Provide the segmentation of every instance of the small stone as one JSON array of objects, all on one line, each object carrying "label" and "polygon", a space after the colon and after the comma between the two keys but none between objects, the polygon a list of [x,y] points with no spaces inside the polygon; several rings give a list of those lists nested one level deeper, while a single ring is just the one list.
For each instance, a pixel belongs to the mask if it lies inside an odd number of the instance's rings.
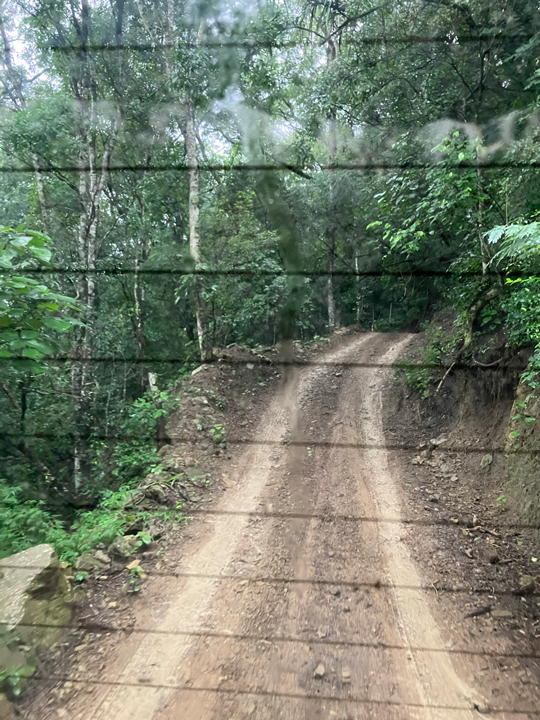
[{"label": "small stone", "polygon": [[111,563],[111,559],[106,553],[101,550],[97,550],[94,554],[95,559],[104,564],[109,564]]},{"label": "small stone", "polygon": [[329,594],[330,594],[333,596],[338,597],[341,595],[341,591],[340,588],[336,587],[331,587],[329,590]]},{"label": "small stone", "polygon": [[529,594],[533,592],[535,588],[536,583],[535,578],[531,575],[525,574],[520,576],[519,583],[520,587],[519,594]]},{"label": "small stone", "polygon": [[158,484],[153,484],[144,489],[145,497],[152,500],[161,505],[167,505],[167,494],[163,487]]},{"label": "small stone", "polygon": [[321,662],[316,668],[312,676],[316,679],[323,679],[325,675],[325,667]]},{"label": "small stone", "polygon": [[82,572],[86,572],[90,573],[102,568],[102,564],[96,556],[89,552],[83,554],[79,557],[77,559],[74,566],[76,571]]},{"label": "small stone", "polygon": [[153,540],[158,540],[163,536],[164,532],[164,528],[160,525],[158,521],[151,520],[148,524],[147,530],[149,535],[151,536]]},{"label": "small stone", "polygon": [[481,714],[490,714],[491,710],[489,706],[485,703],[481,702],[476,702],[472,705],[476,711]]},{"label": "small stone", "polygon": [[185,460],[185,466],[188,467],[194,467],[196,464],[195,460],[193,458],[189,457],[188,456]]},{"label": "small stone", "polygon": [[117,607],[117,602],[115,601],[113,601],[108,603],[108,607],[111,609],[113,609]]},{"label": "small stone", "polygon": [[489,453],[482,456],[480,464],[481,468],[484,469],[491,465],[493,461],[493,455]]},{"label": "small stone", "polygon": [[513,615],[511,611],[507,610],[500,609],[496,609],[491,612],[493,618],[498,619],[509,619],[513,618]]},{"label": "small stone", "polygon": [[108,549],[108,554],[116,559],[125,560],[134,552],[134,536],[118,536],[111,544]]},{"label": "small stone", "polygon": [[137,518],[136,520],[129,524],[126,528],[124,532],[125,535],[135,535],[143,530],[144,526],[144,522],[142,518]]},{"label": "small stone", "polygon": [[253,363],[247,363],[246,366],[247,369],[252,370],[253,370],[255,366],[254,365]]},{"label": "small stone", "polygon": [[343,682],[346,683],[350,683],[351,675],[351,671],[347,668],[343,668],[341,673]]}]

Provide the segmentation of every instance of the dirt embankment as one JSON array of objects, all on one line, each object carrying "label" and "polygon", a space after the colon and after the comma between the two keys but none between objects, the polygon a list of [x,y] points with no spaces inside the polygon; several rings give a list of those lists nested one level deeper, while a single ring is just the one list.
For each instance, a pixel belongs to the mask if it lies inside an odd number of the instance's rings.
[{"label": "dirt embankment", "polygon": [[[472,673],[476,681],[482,684],[487,678],[492,685],[487,705],[498,706],[503,697],[535,698],[540,672],[540,533],[524,503],[523,477],[509,481],[509,466],[532,467],[538,451],[533,429],[529,427],[515,454],[508,455],[516,386],[521,372],[474,367],[458,370],[448,376],[440,393],[426,402],[408,389],[402,376],[386,390],[384,402],[387,442],[398,447],[394,460],[401,468],[408,468],[403,478],[402,491],[409,511],[412,556],[424,568],[426,583],[432,587],[438,623],[452,634],[456,643],[472,644],[500,655],[494,658],[481,655]],[[538,480],[538,475],[527,476],[529,491]],[[420,346],[424,341],[420,334],[411,345]]]},{"label": "dirt embankment", "polygon": [[[540,699],[530,679],[534,670],[530,640],[488,631],[470,636],[461,608],[476,607],[476,598],[463,583],[460,545],[442,542],[435,511],[420,512],[417,496],[409,495],[416,472],[425,471],[433,481],[446,471],[427,464],[412,465],[408,444],[415,425],[396,409],[393,364],[412,340],[410,335],[369,334],[347,338],[318,357],[318,364],[294,369],[267,365],[268,385],[250,387],[249,408],[239,404],[248,394],[227,377],[238,392],[231,405],[227,447],[210,446],[199,459],[192,447],[193,468],[208,462],[215,490],[209,503],[201,496],[190,514],[194,517],[180,535],[167,537],[160,554],[140,560],[149,576],[138,597],[128,600],[131,620],[128,626],[116,601],[96,594],[96,607],[86,609],[101,625],[86,619],[76,631],[79,645],[54,648],[58,665],[46,664],[34,684],[35,697],[22,706],[27,718],[83,720],[220,720],[227,718],[238,720],[331,720],[473,720],[479,711],[521,720],[534,716]],[[445,585],[433,575],[433,558],[445,546]],[[480,530],[451,523],[442,532],[466,532]],[[186,465],[186,450],[173,442],[167,456],[176,452]],[[388,407],[399,425],[384,427]],[[215,408],[207,413],[214,426]]]}]

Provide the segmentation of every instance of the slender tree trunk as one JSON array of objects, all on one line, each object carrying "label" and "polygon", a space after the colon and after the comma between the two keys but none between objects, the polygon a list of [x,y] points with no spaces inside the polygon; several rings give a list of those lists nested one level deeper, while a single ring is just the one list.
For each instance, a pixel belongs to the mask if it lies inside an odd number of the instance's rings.
[{"label": "slender tree trunk", "polygon": [[327,279],[327,296],[328,324],[329,330],[331,333],[335,329],[336,323],[335,301],[333,280],[334,258],[333,247],[331,246],[328,250],[326,267]]},{"label": "slender tree trunk", "polygon": [[[185,146],[189,169],[189,235],[190,253],[193,260],[196,273],[201,267],[199,245],[200,240],[199,227],[199,171],[197,155],[197,142],[195,128],[195,117],[193,101],[188,97],[185,127]],[[194,284],[194,297],[196,316],[197,331],[201,360],[204,362],[212,359],[211,339],[205,325],[205,304],[202,295],[203,288],[200,276],[195,273]]]},{"label": "slender tree trunk", "polygon": [[[335,111],[333,108],[329,120],[329,165],[330,169],[329,188],[330,223],[327,235],[327,260],[326,264],[327,280],[327,294],[328,328],[331,334],[336,327],[336,316],[335,297],[333,276],[335,255],[337,210],[336,181],[335,170],[332,169],[337,159],[337,123]],[[327,70],[330,69],[337,56],[337,46],[333,40],[329,40],[327,44]]]},{"label": "slender tree trunk", "polygon": [[478,194],[477,211],[477,231],[480,249],[482,274],[482,281],[484,282],[487,278],[490,260],[490,256],[487,242],[484,233],[484,224],[483,219],[484,211],[483,188],[483,172],[481,167],[477,167],[477,190]]},{"label": "slender tree trunk", "polygon": [[47,234],[48,228],[48,217],[44,186],[43,177],[39,167],[39,162],[38,157],[34,154],[32,154],[32,161],[35,173],[37,190],[44,230]]},{"label": "slender tree trunk", "polygon": [[77,243],[77,253],[83,274],[77,288],[78,298],[85,311],[85,325],[79,329],[72,355],[73,362],[71,382],[73,399],[74,439],[72,485],[75,496],[79,495],[89,472],[89,465],[87,459],[91,424],[94,382],[93,352],[95,312],[97,297],[95,278],[96,264],[99,253],[98,230],[99,213],[104,189],[108,175],[110,161],[122,122],[122,115],[118,114],[102,158],[100,171],[96,166],[95,125],[95,100],[89,95],[80,100],[81,114],[80,136],[82,148],[80,153],[79,198],[82,207],[80,216]]},{"label": "slender tree trunk", "polygon": [[141,301],[143,297],[143,288],[141,288],[139,283],[138,260],[135,260],[135,267],[133,293],[134,297],[134,317],[135,333],[138,351],[138,359],[141,364],[141,389],[144,394],[149,388],[149,372],[145,362],[146,350],[146,339],[144,329],[144,321],[141,306]]},{"label": "slender tree trunk", "polygon": [[469,309],[467,313],[467,324],[465,333],[464,342],[461,352],[468,348],[472,343],[475,323],[479,314],[487,304],[500,293],[500,289],[496,288],[487,289],[489,281],[489,264],[491,259],[486,239],[484,233],[484,225],[483,220],[484,210],[483,187],[483,175],[482,168],[477,165],[477,193],[478,197],[477,206],[477,216],[476,223],[481,262],[481,278],[479,290],[480,297],[476,301]]},{"label": "slender tree trunk", "polygon": [[356,313],[356,322],[358,326],[360,326],[363,307],[363,299],[361,291],[361,281],[359,271],[359,262],[358,253],[355,253],[355,270],[357,277],[357,284],[358,288],[357,292]]},{"label": "slender tree trunk", "polygon": [[[166,425],[166,417],[160,414],[156,421],[156,443],[158,450],[163,446],[171,444],[171,439],[167,432]],[[162,410],[163,406],[160,397],[160,392],[157,383],[157,377],[155,373],[151,372],[148,375],[149,389],[151,390],[154,397],[154,405],[158,410]]]}]

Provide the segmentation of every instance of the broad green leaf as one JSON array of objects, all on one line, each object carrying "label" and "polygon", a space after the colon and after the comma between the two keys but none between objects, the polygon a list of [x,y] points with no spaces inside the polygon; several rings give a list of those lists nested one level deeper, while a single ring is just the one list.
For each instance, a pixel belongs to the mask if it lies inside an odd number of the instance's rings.
[{"label": "broad green leaf", "polygon": [[47,327],[62,332],[64,332],[72,328],[72,324],[70,321],[59,318],[53,317],[47,317],[43,320],[43,324]]},{"label": "broad green leaf", "polygon": [[49,262],[51,258],[51,253],[49,249],[41,247],[33,247],[32,249],[33,255],[39,259],[44,261]]},{"label": "broad green leaf", "polygon": [[29,358],[37,360],[42,358],[45,354],[34,348],[29,348],[27,347],[22,350],[22,355]]}]

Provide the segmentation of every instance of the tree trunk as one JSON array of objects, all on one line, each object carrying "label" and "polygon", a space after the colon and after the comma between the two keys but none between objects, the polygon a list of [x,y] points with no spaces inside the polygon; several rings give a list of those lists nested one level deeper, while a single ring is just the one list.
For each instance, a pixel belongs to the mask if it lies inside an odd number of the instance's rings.
[{"label": "tree trunk", "polygon": [[[156,445],[158,450],[167,445],[171,444],[171,439],[167,432],[166,425],[166,416],[159,414],[156,421]],[[148,375],[149,389],[153,392],[155,409],[162,410],[163,406],[160,397],[159,389],[157,386],[157,377],[155,373],[151,372]]]},{"label": "tree trunk", "polygon": [[134,319],[135,333],[137,344],[138,356],[138,360],[140,364],[141,373],[140,377],[141,389],[144,394],[149,388],[149,373],[145,362],[146,350],[146,339],[144,329],[144,321],[141,306],[141,300],[143,297],[143,288],[140,287],[139,280],[139,275],[138,258],[135,262],[135,267],[133,293],[134,297]]},{"label": "tree trunk", "polygon": [[79,329],[72,353],[73,364],[71,381],[73,398],[74,439],[72,484],[75,497],[81,492],[84,481],[89,476],[89,465],[87,459],[89,436],[90,438],[94,380],[93,355],[93,335],[95,308],[97,300],[95,278],[96,264],[99,252],[98,232],[98,224],[101,201],[108,174],[110,161],[122,122],[122,115],[118,114],[102,158],[100,171],[96,166],[96,150],[94,129],[97,123],[93,123],[95,105],[90,93],[85,97],[80,97],[81,119],[79,133],[81,140],[79,187],[79,199],[82,207],[79,222],[77,245],[77,253],[83,275],[77,286],[77,295],[85,313],[85,325]]},{"label": "tree trunk", "polygon": [[482,177],[483,173],[481,167],[477,167],[477,191],[478,195],[477,210],[477,231],[480,249],[482,276],[483,283],[487,278],[490,260],[491,260],[488,245],[485,237],[483,219],[484,209],[483,188]]},{"label": "tree trunk", "polygon": [[334,331],[336,324],[335,303],[333,279],[334,259],[334,248],[332,242],[328,249],[326,269],[327,277],[327,297],[328,319],[328,327],[330,332]]},{"label": "tree trunk", "polygon": [[203,296],[203,286],[201,278],[197,273],[201,266],[199,246],[200,237],[199,232],[199,172],[197,154],[197,142],[195,128],[195,117],[193,101],[188,97],[185,127],[185,145],[189,171],[189,237],[190,253],[193,260],[195,273],[194,282],[194,296],[197,330],[201,361],[205,362],[212,359],[212,353],[211,340],[206,328],[205,307]]},{"label": "tree trunk", "polygon": [[462,350],[466,350],[472,342],[475,322],[479,314],[483,309],[487,305],[495,298],[499,295],[501,291],[500,288],[492,288],[480,297],[470,308],[467,315],[467,327]]},{"label": "tree trunk", "polygon": [[363,308],[363,299],[361,291],[361,281],[359,271],[359,263],[358,252],[355,255],[355,270],[357,277],[357,284],[358,286],[356,308],[356,322],[358,326],[360,326]]},{"label": "tree trunk", "polygon": [[38,157],[34,154],[32,154],[32,161],[35,173],[37,190],[44,230],[45,233],[50,232],[48,225],[48,218],[47,209],[43,179],[43,177],[39,167],[39,162]]},{"label": "tree trunk", "polygon": [[[337,123],[335,110],[332,109],[329,120],[329,132],[328,136],[329,152],[329,204],[330,208],[329,227],[327,235],[327,260],[326,264],[327,280],[328,329],[331,334],[336,329],[336,312],[333,275],[335,255],[336,235],[335,223],[337,218],[336,180],[334,167],[337,159]],[[337,46],[331,38],[327,44],[327,70],[330,69],[337,56]]]}]

